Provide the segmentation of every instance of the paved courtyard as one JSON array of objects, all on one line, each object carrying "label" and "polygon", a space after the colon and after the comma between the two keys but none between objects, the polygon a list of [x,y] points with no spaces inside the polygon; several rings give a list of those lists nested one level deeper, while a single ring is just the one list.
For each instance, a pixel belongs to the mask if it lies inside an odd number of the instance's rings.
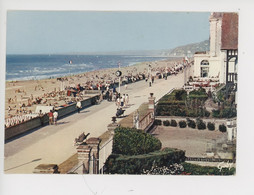
[{"label": "paved courtyard", "polygon": [[175,127],[167,126],[169,127],[162,126],[158,126],[153,132],[152,134],[159,139],[162,143],[162,147],[166,147],[182,149],[182,150],[186,151],[186,156],[189,157],[206,157],[206,155],[207,143],[216,141],[226,139],[227,135],[226,133],[223,133],[217,130],[218,131],[201,130],[189,128],[183,128]]}]

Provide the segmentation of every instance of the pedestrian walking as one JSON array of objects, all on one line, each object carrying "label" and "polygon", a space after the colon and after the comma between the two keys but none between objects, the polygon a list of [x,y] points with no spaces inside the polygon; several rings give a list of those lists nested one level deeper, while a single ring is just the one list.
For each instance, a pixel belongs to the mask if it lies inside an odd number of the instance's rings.
[{"label": "pedestrian walking", "polygon": [[58,112],[56,110],[53,112],[53,116],[54,124],[57,125]]},{"label": "pedestrian walking", "polygon": [[120,98],[118,97],[116,101],[116,104],[119,109],[120,106]]},{"label": "pedestrian walking", "polygon": [[127,93],[125,98],[126,106],[130,105],[129,104],[129,97]]},{"label": "pedestrian walking", "polygon": [[53,125],[53,111],[51,109],[49,113],[48,112],[49,120],[49,125]]},{"label": "pedestrian walking", "polygon": [[44,126],[44,113],[43,115],[42,110],[40,110],[39,113],[40,120],[41,122],[41,126]]},{"label": "pedestrian walking", "polygon": [[81,103],[78,99],[76,106],[78,110],[78,113],[80,113],[80,109],[82,108]]},{"label": "pedestrian walking", "polygon": [[125,98],[121,97],[120,102],[121,103],[120,106],[123,107],[124,105],[124,99]]}]

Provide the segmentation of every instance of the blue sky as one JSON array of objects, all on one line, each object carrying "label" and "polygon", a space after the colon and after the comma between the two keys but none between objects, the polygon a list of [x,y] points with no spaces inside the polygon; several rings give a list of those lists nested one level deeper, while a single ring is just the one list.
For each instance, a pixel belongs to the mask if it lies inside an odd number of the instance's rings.
[{"label": "blue sky", "polygon": [[182,45],[198,42],[209,39],[209,17],[210,13],[192,12],[189,13],[185,12],[97,12],[75,11],[9,11],[7,17],[7,54],[44,54],[65,53],[88,52],[103,52],[114,51],[137,50],[146,50],[169,49]]}]

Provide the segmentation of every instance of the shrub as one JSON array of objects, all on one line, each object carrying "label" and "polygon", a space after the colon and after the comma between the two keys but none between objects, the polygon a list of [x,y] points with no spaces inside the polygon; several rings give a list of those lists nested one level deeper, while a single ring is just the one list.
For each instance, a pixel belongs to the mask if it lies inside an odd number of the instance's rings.
[{"label": "shrub", "polygon": [[222,118],[229,118],[236,117],[237,113],[235,108],[227,107],[222,110],[222,115],[221,113]]},{"label": "shrub", "polygon": [[188,119],[187,120],[188,127],[195,128],[196,128],[196,124],[195,121]]},{"label": "shrub", "polygon": [[228,131],[227,130],[226,126],[223,124],[221,125],[219,125],[219,131],[224,132]]},{"label": "shrub", "polygon": [[176,127],[177,125],[177,124],[176,120],[172,119],[171,120],[171,124],[170,122],[171,126]]},{"label": "shrub", "polygon": [[212,116],[216,118],[230,118],[235,117],[237,116],[237,112],[235,108],[227,107],[223,108],[225,109],[219,110],[212,110]]},{"label": "shrub", "polygon": [[158,125],[158,126],[162,124],[162,121],[158,119],[157,118],[154,122],[154,125]]},{"label": "shrub", "polygon": [[182,121],[184,120],[180,121],[179,122],[179,127],[181,128],[185,128],[187,126],[186,121]]},{"label": "shrub", "polygon": [[215,130],[215,126],[214,123],[208,122],[207,127],[208,129],[212,131]]},{"label": "shrub", "polygon": [[206,129],[206,125],[203,121],[199,123],[198,124],[197,126],[198,128],[200,130]]},{"label": "shrub", "polygon": [[208,97],[207,93],[206,95],[206,90],[205,89],[200,87],[199,89],[194,90],[189,93],[189,97],[192,98],[197,98],[202,100],[206,100]]},{"label": "shrub", "polygon": [[154,151],[161,149],[161,144],[160,140],[156,138],[149,134],[143,132],[134,128],[126,128],[120,127],[115,129],[115,134],[113,140],[113,150],[112,148],[113,153],[117,154],[130,155],[135,155],[148,153]]},{"label": "shrub", "polygon": [[130,156],[126,155],[113,154],[109,156],[105,163],[105,173],[116,174],[142,174],[144,170],[149,170],[154,166],[162,167],[165,166],[169,166],[175,163],[179,163],[184,162],[185,158],[185,152],[181,150],[177,149],[175,149],[165,148],[164,150],[160,151],[152,152],[148,154]]},{"label": "shrub", "polygon": [[163,123],[164,126],[169,126],[170,124],[171,123],[167,120],[163,121]]},{"label": "shrub", "polygon": [[220,110],[212,110],[212,116],[215,118],[219,118],[220,116]]},{"label": "shrub", "polygon": [[197,123],[197,128],[200,130],[206,129],[206,124],[202,121],[204,120],[198,119],[197,118],[196,125]]},{"label": "shrub", "polygon": [[182,164],[184,168],[184,173],[188,173],[188,175],[234,175],[236,170],[235,169],[234,167],[230,168],[222,168],[221,170],[216,167],[202,166],[189,163],[184,162]]},{"label": "shrub", "polygon": [[176,90],[175,93],[175,99],[178,100],[184,100],[186,96],[187,92],[184,90]]},{"label": "shrub", "polygon": [[204,112],[204,116],[207,117],[211,116],[210,115],[210,112],[206,110]]}]

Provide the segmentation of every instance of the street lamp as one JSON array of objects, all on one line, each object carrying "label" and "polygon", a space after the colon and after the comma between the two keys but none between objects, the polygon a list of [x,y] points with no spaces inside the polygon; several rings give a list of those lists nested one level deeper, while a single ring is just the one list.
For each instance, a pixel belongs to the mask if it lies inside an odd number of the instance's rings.
[{"label": "street lamp", "polygon": [[120,93],[120,81],[121,77],[120,79],[121,74],[120,67],[120,62],[118,63],[119,67],[118,69],[119,73],[119,95]]},{"label": "street lamp", "polygon": [[148,77],[149,83],[149,87],[151,87],[151,64],[149,64],[148,67],[148,76],[149,78]]}]

